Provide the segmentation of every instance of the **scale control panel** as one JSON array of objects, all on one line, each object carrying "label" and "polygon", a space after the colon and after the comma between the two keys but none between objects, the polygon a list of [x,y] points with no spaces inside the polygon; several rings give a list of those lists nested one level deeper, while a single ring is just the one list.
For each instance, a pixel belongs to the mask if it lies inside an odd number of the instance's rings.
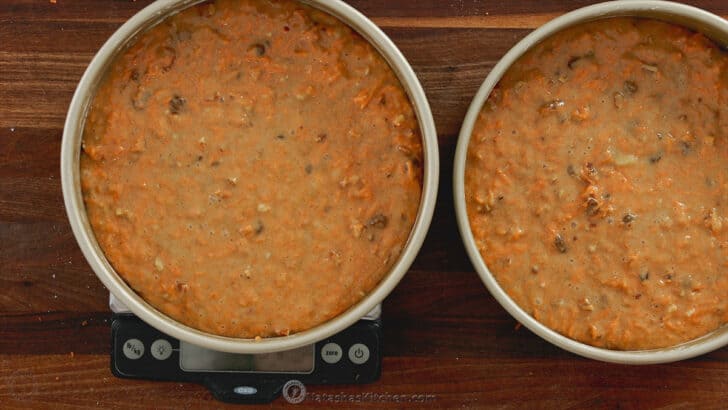
[{"label": "scale control panel", "polygon": [[343,331],[318,343],[289,351],[253,355],[247,354],[236,354],[214,351],[174,339],[158,331],[131,314],[115,314],[112,320],[112,337],[111,370],[116,377],[153,380],[198,382],[205,385],[217,399],[227,402],[242,403],[267,403],[276,398],[286,383],[295,380],[305,385],[328,384],[363,384],[378,380],[381,374],[382,329],[380,320],[361,320]]}]

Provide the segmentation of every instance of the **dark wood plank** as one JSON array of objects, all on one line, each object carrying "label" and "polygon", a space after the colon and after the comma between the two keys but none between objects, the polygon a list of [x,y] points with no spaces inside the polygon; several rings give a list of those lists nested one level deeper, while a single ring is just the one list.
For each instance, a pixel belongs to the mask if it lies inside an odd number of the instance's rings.
[{"label": "dark wood plank", "polygon": [[91,313],[87,311],[81,312],[72,312],[57,310],[51,310],[47,312],[27,313],[3,313],[0,317],[0,351],[10,355],[40,355],[57,354],[61,355],[82,354],[106,354],[110,349],[110,331],[109,324],[111,316],[108,310]]},{"label": "dark wood plank", "polygon": [[58,176],[51,175],[47,177],[12,177],[4,178],[0,183],[0,219],[8,221],[29,220],[29,219],[61,221],[65,216],[65,211],[63,207],[63,200],[60,187],[60,181]]},{"label": "dark wood plank", "polygon": [[[434,17],[439,18],[448,17],[486,16],[530,15],[544,13],[562,13],[596,3],[592,0],[525,0],[513,1],[491,0],[455,0],[447,1],[435,0],[396,2],[385,0],[352,0],[347,2],[366,15],[375,17],[386,16],[419,17]],[[682,2],[720,14],[728,13],[728,4],[722,0],[694,0]]]},{"label": "dark wood plank", "polygon": [[[348,0],[349,4],[370,18],[386,17],[441,18],[479,16],[500,16],[562,13],[597,2],[592,0],[525,0],[513,1],[491,0],[411,0],[403,1],[381,0]],[[36,21],[67,21],[71,22],[104,21],[121,23],[136,12],[152,2],[151,0],[108,0],[103,7],[98,7],[95,0],[60,0],[54,5],[44,0],[14,0],[0,5],[0,20],[16,21],[23,19],[32,19]],[[728,13],[728,4],[722,0],[693,0],[682,2],[720,14]]]},{"label": "dark wood plank", "polygon": [[[307,398],[298,408],[329,407],[337,404],[346,408],[361,407],[381,408],[385,406],[427,408],[480,407],[552,409],[559,408],[719,408],[728,395],[724,380],[728,375],[726,370],[710,363],[690,363],[682,366],[668,365],[644,367],[636,373],[633,368],[583,360],[571,361],[549,359],[519,360],[496,359],[486,360],[465,358],[445,361],[435,357],[394,357],[383,360],[387,371],[377,383],[361,386],[308,386]],[[79,354],[49,355],[2,355],[0,361],[0,395],[4,408],[152,408],[227,407],[215,401],[203,387],[190,383],[150,382],[116,379],[108,371],[108,356]],[[280,398],[274,402],[274,406],[287,404]],[[649,396],[640,395],[645,389],[654,392]]]},{"label": "dark wood plank", "polygon": [[[60,128],[51,129],[39,128],[4,127],[0,129],[0,174],[4,178],[57,178],[60,174],[60,147],[62,131]],[[3,190],[0,195],[12,195],[12,193],[7,193]]]},{"label": "dark wood plank", "polygon": [[[44,51],[34,51],[26,45],[18,45],[16,50],[0,49],[0,98],[4,102],[0,107],[0,135],[10,137],[24,127],[34,129],[40,128],[54,130],[62,128],[67,108],[76,86],[93,55],[91,47],[84,51],[65,52],[61,49],[52,52]],[[13,39],[23,31],[6,33],[0,32],[0,44],[17,44]],[[80,43],[76,40],[62,39],[64,41]]]},{"label": "dark wood plank", "polygon": [[0,277],[0,312],[22,312],[26,313],[62,310],[77,311],[98,311],[106,308],[108,301],[105,289],[84,260],[67,224],[57,224],[35,223],[26,224],[0,223],[0,263],[2,270]]},{"label": "dark wood plank", "polygon": [[3,2],[0,6],[0,20],[11,22],[30,20],[44,23],[51,21],[82,23],[93,22],[115,22],[121,24],[140,10],[154,1],[152,0],[106,0],[102,6],[95,0],[61,0],[54,4],[45,0],[15,0]]}]

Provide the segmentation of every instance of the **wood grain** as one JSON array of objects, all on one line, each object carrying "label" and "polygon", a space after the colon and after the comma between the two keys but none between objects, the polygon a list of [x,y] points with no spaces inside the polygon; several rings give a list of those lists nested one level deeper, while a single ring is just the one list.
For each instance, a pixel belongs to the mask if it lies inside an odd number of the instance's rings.
[{"label": "wood grain", "polygon": [[[693,362],[679,366],[675,365],[650,366],[635,372],[623,372],[620,367],[591,361],[571,361],[560,358],[513,359],[503,358],[486,359],[466,358],[444,362],[436,357],[386,357],[383,364],[386,371],[379,382],[365,386],[309,386],[308,395],[332,395],[326,403],[304,402],[295,408],[338,407],[412,407],[416,408],[493,407],[510,409],[601,408],[721,408],[720,402],[709,400],[696,401],[696,397],[710,398],[723,397],[727,384],[722,380],[726,372],[711,362]],[[187,383],[151,382],[116,379],[108,373],[108,358],[101,355],[74,354],[10,355],[0,354],[0,379],[6,381],[0,387],[4,408],[168,408],[233,407],[214,402],[202,386]],[[433,396],[426,402],[401,402],[412,394]],[[386,396],[386,401],[367,402],[364,393]],[[280,397],[272,406],[287,404]],[[349,397],[360,397],[360,402],[349,402]]]},{"label": "wood grain", "polygon": [[[666,365],[633,367],[608,364],[580,358],[551,345],[520,326],[488,294],[465,254],[456,228],[452,198],[452,161],[461,121],[474,93],[499,57],[534,28],[567,11],[593,3],[589,1],[543,0],[350,0],[350,4],[374,20],[389,35],[412,64],[430,100],[439,136],[442,173],[435,217],[424,245],[407,276],[383,304],[385,356],[381,381],[365,386],[308,386],[311,393],[331,395],[327,402],[305,401],[299,408],[322,407],[424,407],[571,408],[723,408],[728,396],[728,349],[721,349],[695,359]],[[149,382],[116,379],[109,371],[109,327],[108,294],[87,265],[73,237],[64,211],[59,178],[59,152],[65,113],[77,83],[91,58],[111,33],[151,0],[57,0],[56,5],[44,0],[3,0],[0,4],[0,408],[224,408],[203,387],[192,384]],[[728,17],[728,1],[702,0],[689,3]],[[402,402],[413,394],[434,396],[426,402]],[[381,394],[385,401],[372,401],[361,394]],[[273,406],[286,405],[281,398]]]}]

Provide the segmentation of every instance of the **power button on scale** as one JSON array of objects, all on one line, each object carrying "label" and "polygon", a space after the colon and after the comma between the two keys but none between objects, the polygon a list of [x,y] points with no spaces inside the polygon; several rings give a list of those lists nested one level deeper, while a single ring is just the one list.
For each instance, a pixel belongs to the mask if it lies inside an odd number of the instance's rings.
[{"label": "power button on scale", "polygon": [[355,364],[362,364],[368,361],[370,354],[369,348],[365,345],[360,343],[356,343],[350,347],[348,354],[350,361]]}]

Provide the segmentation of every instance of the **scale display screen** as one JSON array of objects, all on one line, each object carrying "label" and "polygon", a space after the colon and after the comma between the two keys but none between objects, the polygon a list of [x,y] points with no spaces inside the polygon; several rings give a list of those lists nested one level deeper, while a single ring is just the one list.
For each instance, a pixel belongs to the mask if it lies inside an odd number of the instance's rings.
[{"label": "scale display screen", "polygon": [[305,346],[297,349],[281,352],[261,354],[238,354],[215,351],[180,341],[180,368],[185,371],[192,372],[215,372],[296,373],[308,374],[314,372],[315,354],[314,345]]}]

